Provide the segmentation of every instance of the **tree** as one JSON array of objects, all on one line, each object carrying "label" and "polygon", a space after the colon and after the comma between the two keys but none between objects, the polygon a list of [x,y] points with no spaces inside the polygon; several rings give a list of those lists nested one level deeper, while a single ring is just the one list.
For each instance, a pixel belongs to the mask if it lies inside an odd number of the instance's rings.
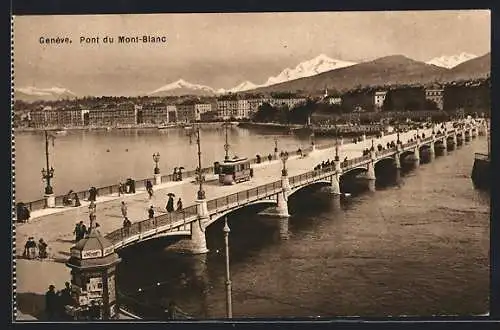
[{"label": "tree", "polygon": [[275,112],[275,108],[274,108],[268,103],[266,102],[264,103],[258,107],[258,109],[254,115],[253,120],[257,122],[263,122],[270,121],[274,116]]},{"label": "tree", "polygon": [[291,109],[289,113],[289,119],[290,123],[302,124],[306,124],[308,120],[308,119],[317,108],[317,103],[309,99],[308,99],[305,104],[300,105]]}]

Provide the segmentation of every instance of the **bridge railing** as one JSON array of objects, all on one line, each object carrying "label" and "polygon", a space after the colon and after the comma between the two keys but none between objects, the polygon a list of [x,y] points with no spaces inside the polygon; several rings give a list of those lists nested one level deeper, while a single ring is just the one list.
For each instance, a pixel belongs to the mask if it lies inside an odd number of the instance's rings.
[{"label": "bridge railing", "polygon": [[431,135],[430,137],[428,137],[421,139],[421,142],[424,143],[432,141],[434,139]]},{"label": "bridge railing", "polygon": [[[120,228],[106,235],[106,238],[115,244],[125,240],[130,237],[136,236],[143,233],[148,232],[160,227],[180,222],[188,223],[197,216],[197,205],[192,205],[179,212],[165,213],[150,219],[143,220],[132,224],[131,228]],[[282,188],[282,182],[280,180],[274,182],[219,198],[207,201],[207,207],[209,211],[217,211],[223,209],[227,209],[236,204],[237,205],[266,197],[275,193]]]},{"label": "bridge railing", "polygon": [[114,231],[106,235],[106,238],[111,241],[111,243],[115,244],[128,238],[166,225],[175,223],[181,221],[187,223],[192,217],[197,215],[197,206],[193,205],[182,210],[183,211],[178,211],[169,213],[165,213],[155,217],[152,219],[148,219],[133,223],[129,229],[121,228]]},{"label": "bridge railing", "polygon": [[376,152],[376,156],[378,157],[382,157],[386,155],[393,154],[396,150],[396,148],[389,148],[391,149],[386,149],[379,151]]},{"label": "bridge railing", "polygon": [[26,205],[30,211],[42,209],[46,207],[46,199],[44,198],[45,199],[41,199],[29,202],[28,203],[24,203],[25,207]]}]

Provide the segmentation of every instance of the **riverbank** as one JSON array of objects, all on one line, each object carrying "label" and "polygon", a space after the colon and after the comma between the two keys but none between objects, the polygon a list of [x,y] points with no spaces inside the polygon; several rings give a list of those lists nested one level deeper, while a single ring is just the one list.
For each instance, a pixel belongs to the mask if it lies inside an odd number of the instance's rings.
[{"label": "riverbank", "polygon": [[[98,125],[76,126],[61,127],[61,126],[33,127],[18,127],[14,128],[14,132],[35,132],[47,130],[75,131],[88,130],[108,130],[106,131],[115,130],[138,129],[174,129],[179,128],[190,127],[193,125],[198,125],[202,128],[207,127],[214,127],[221,126],[224,122],[199,122],[197,123],[179,123],[171,126],[167,126],[159,128],[160,124],[148,124],[126,125],[116,126]],[[239,122],[231,122],[232,125],[237,125]]]}]

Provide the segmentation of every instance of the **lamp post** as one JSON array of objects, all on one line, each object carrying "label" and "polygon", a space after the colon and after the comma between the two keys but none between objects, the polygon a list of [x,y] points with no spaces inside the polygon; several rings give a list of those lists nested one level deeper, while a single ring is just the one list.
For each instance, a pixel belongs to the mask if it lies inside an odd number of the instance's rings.
[{"label": "lamp post", "polygon": [[197,134],[197,138],[198,158],[198,175],[199,189],[197,193],[197,196],[199,200],[204,200],[205,198],[205,192],[203,189],[203,177],[202,173],[201,156],[201,147],[200,130],[199,125],[196,129]]},{"label": "lamp post", "polygon": [[226,279],[226,312],[227,318],[232,318],[232,306],[231,287],[231,283],[229,265],[229,237],[230,229],[227,222],[227,216],[225,219],[225,224],[223,228],[225,245],[225,257]]},{"label": "lamp post", "polygon": [[225,142],[224,146],[225,154],[225,159],[226,161],[229,160],[229,153],[228,155],[229,147],[230,147],[228,143],[228,126],[230,125],[229,122],[224,122],[223,125],[225,129]]},{"label": "lamp post", "polygon": [[375,150],[374,145],[374,140],[372,137],[371,142],[371,146],[370,150],[373,151]]},{"label": "lamp post", "polygon": [[91,201],[88,207],[89,209],[89,213],[90,227],[91,231],[94,227],[95,222],[96,218],[96,203],[95,205],[94,201]]},{"label": "lamp post", "polygon": [[282,176],[284,176],[284,177],[288,175],[286,167],[286,161],[287,161],[289,156],[288,152],[284,151],[283,153],[283,150],[280,154],[280,157],[282,161],[283,165],[282,172]]},{"label": "lamp post", "polygon": [[337,161],[339,161],[339,149],[338,138],[336,135],[335,148],[335,156],[334,160]]},{"label": "lamp post", "polygon": [[49,170],[49,137],[47,131],[47,130],[44,131],[45,137],[45,146],[46,164],[46,168],[43,168],[41,172],[42,172],[42,179],[46,180],[45,194],[48,195],[52,195],[53,193],[53,189],[50,184],[51,177],[52,179],[54,175],[54,170],[51,166]]},{"label": "lamp post", "polygon": [[153,159],[155,163],[154,174],[160,174],[160,170],[158,166],[158,164],[160,160],[160,156],[159,152],[157,152],[152,155],[153,157]]}]

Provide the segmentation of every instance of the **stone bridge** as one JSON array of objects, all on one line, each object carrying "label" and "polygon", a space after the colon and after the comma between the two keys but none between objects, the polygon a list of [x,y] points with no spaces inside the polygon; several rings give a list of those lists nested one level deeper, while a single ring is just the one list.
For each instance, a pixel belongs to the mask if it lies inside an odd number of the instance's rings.
[{"label": "stone bridge", "polygon": [[[160,215],[154,218],[133,223],[131,228],[127,229],[121,228],[107,234],[106,238],[111,241],[116,250],[152,239],[169,236],[183,236],[186,240],[187,250],[192,253],[207,253],[205,231],[208,226],[232,212],[255,204],[265,204],[269,206],[267,214],[279,217],[288,217],[288,198],[296,192],[305,187],[316,184],[327,185],[330,193],[337,196],[341,195],[340,186],[340,178],[350,172],[359,170],[369,182],[374,183],[376,179],[375,166],[378,162],[385,160],[391,160],[397,169],[401,168],[401,163],[408,155],[412,155],[411,159],[416,165],[420,164],[421,153],[424,149],[428,149],[431,160],[438,148],[453,148],[461,143],[483,133],[479,131],[484,126],[469,123],[451,127],[447,126],[421,130],[427,137],[421,138],[415,134],[410,142],[404,143],[398,140],[395,147],[378,151],[374,148],[372,139],[372,147],[368,155],[339,161],[337,145],[335,160],[330,163],[332,165],[315,170],[301,170],[298,175],[289,176],[285,168],[281,171],[281,175],[278,180],[272,180],[248,189],[243,185],[235,185],[241,186],[241,190],[215,199],[201,199],[195,200],[195,204],[186,208],[181,212]],[[411,132],[406,137],[411,136]]]}]

